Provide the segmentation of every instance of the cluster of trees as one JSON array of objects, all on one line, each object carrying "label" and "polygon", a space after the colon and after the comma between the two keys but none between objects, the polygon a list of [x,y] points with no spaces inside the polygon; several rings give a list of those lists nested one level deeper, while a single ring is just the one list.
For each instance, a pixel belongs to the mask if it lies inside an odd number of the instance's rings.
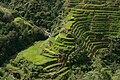
[{"label": "cluster of trees", "polygon": [[[50,0],[52,1],[44,0],[10,0],[1,0],[0,3],[1,7],[0,5],[0,62],[1,60],[0,66],[4,60],[10,58],[10,56],[16,53],[25,48],[29,45],[36,41],[47,38],[47,35],[43,33],[45,32],[41,30],[41,26],[43,28],[45,28],[45,30],[49,30],[50,32],[51,27],[56,19],[56,18],[59,14],[61,10],[62,6],[64,2],[59,0]],[[31,26],[24,23],[24,21],[19,21],[19,23],[15,23],[13,20],[17,17],[21,17],[33,24],[37,25],[39,27],[31,27]]]},{"label": "cluster of trees", "polygon": [[14,0],[9,0],[8,2],[6,1],[0,1],[3,2],[5,4],[9,5],[9,9],[10,7],[13,11],[13,15],[16,17],[17,16],[21,16],[30,21],[34,23],[38,26],[41,26],[48,29],[49,30],[50,30],[52,25],[53,25],[54,21],[56,21],[56,17],[60,15],[59,14],[61,11],[64,1],[63,0],[59,1],[61,0],[16,0],[18,1]]},{"label": "cluster of trees", "polygon": [[[20,58],[18,59],[17,57],[16,59],[12,61],[12,59],[10,63],[12,64],[7,66],[8,67],[0,68],[0,79],[14,80],[14,79],[17,80],[21,80],[19,79],[24,80],[32,80],[30,79],[35,80],[34,78],[38,78],[39,77],[39,73],[44,71],[42,66],[36,65],[29,61],[28,61],[24,58]],[[16,69],[17,66],[18,69]],[[13,66],[15,67],[10,67]]]},{"label": "cluster of trees", "polygon": [[0,62],[1,60],[0,64],[1,66],[2,62],[4,62],[5,59],[9,59],[10,57],[11,56],[17,52],[18,52],[23,49],[25,48],[29,45],[36,41],[44,39],[48,38],[47,37],[47,36],[44,31],[45,30],[43,30],[40,28],[34,25],[33,26],[32,28],[32,23],[30,23],[26,21],[26,23],[27,23],[29,24],[25,24],[25,20],[24,19],[18,20],[18,23],[14,21],[13,20],[13,16],[10,10],[4,7],[0,6],[0,17],[1,15],[0,22]]},{"label": "cluster of trees", "polygon": [[18,52],[23,49],[27,47],[29,45],[36,41],[44,39],[48,38],[47,37],[47,35],[46,35],[42,32],[40,28],[35,27],[31,28],[29,25],[25,24],[21,21],[21,22],[17,24],[13,22],[8,23],[0,22],[0,60],[2,65],[2,62],[6,59],[7,59],[11,56],[17,52]]}]

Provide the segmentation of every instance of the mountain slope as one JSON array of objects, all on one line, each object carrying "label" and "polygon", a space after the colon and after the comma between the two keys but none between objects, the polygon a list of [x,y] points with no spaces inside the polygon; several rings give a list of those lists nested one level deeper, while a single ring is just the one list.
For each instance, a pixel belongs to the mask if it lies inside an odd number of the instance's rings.
[{"label": "mountain slope", "polygon": [[[64,17],[57,23],[52,26],[56,27],[53,29],[52,36],[42,42],[38,42],[33,46],[19,53],[19,54],[16,58],[11,61],[11,63],[5,67],[6,73],[14,78],[18,79],[43,80],[95,80],[119,80],[120,60],[120,54],[119,56],[120,48],[120,33],[119,35],[120,29],[119,25],[120,26],[119,22],[120,14],[119,16],[120,11],[119,7],[120,5],[120,1],[117,0],[113,2],[114,1],[108,0],[65,0],[64,8],[67,10],[60,14]],[[13,70],[15,70],[17,74],[8,74],[10,73],[15,71]],[[10,70],[9,65],[11,65],[14,69]],[[3,80],[5,77],[8,78],[6,77],[8,76],[3,76]],[[15,75],[19,74],[19,77]],[[14,68],[15,66],[18,70]]]}]

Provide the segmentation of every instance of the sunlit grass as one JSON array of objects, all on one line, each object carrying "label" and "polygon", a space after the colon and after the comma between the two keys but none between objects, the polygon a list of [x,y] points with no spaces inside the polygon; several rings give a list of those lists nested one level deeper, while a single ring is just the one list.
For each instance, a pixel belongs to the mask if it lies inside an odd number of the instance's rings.
[{"label": "sunlit grass", "polygon": [[44,41],[41,41],[37,42],[32,46],[27,49],[22,51],[20,53],[19,52],[17,57],[20,57],[18,58],[23,57],[29,61],[30,61],[36,64],[43,64],[49,61],[55,60],[56,59],[52,59],[44,56],[40,54],[41,50],[42,50],[40,46],[42,46],[40,45],[44,46],[43,43],[44,45]]},{"label": "sunlit grass", "polygon": [[74,22],[75,21],[69,21],[66,25],[66,29],[70,29]]}]

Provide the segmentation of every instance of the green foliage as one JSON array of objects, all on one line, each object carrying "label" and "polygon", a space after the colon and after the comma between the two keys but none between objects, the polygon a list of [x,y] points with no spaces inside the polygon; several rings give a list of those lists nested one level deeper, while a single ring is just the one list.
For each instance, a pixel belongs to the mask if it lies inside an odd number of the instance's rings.
[{"label": "green foliage", "polygon": [[[26,79],[59,80],[119,80],[120,70],[120,53],[119,55],[120,49],[120,33],[119,35],[120,30],[119,17],[120,17],[119,12],[119,8],[120,2],[117,0],[113,2],[114,1],[106,0],[65,0],[64,10],[68,10],[64,13],[63,11],[60,16],[64,16],[64,19],[62,19],[52,26],[53,27],[54,25],[54,28],[51,36],[41,44],[39,45],[35,45],[24,51],[20,53],[22,55],[19,55],[11,62],[12,66],[17,67],[18,69],[23,71],[24,72],[20,74],[25,74],[22,79]],[[7,42],[11,42],[11,40],[16,41],[17,43],[16,37],[22,36],[19,38],[24,41],[20,43],[23,44],[26,40],[28,43],[33,42],[37,40],[33,40],[39,37],[41,33],[42,28],[39,33],[39,28],[40,27],[38,27],[31,23],[35,23],[37,25],[41,25],[46,28],[50,30],[51,30],[51,26],[53,23],[61,10],[61,7],[63,3],[61,0],[61,2],[57,0],[56,1],[52,0],[50,2],[42,0],[40,1],[34,0],[26,1],[28,0],[18,2],[14,0],[10,2],[11,6],[11,8],[16,12],[13,12],[15,17],[16,16],[22,16],[23,18],[19,17],[15,18],[13,22],[6,24],[2,23],[1,21],[1,25],[6,27],[0,27],[1,29],[0,33],[2,34],[0,37],[2,38],[1,41],[2,43]],[[4,77],[3,74],[4,71],[0,71],[2,77]],[[12,45],[12,49],[15,51],[16,48]],[[32,22],[30,22],[23,19],[32,20]],[[9,51],[4,48],[3,47],[3,51]],[[38,35],[34,37],[37,31]],[[7,46],[9,50],[10,52],[11,48]],[[9,77],[9,69],[7,73]],[[9,68],[7,66],[5,70]],[[1,48],[3,46],[1,45],[0,45]],[[5,45],[9,45],[7,44],[5,43]],[[38,46],[40,46],[39,50]],[[16,27],[12,26],[15,25]],[[10,3],[5,3],[8,4]],[[43,5],[38,5],[41,4]],[[18,28],[20,29],[15,29]],[[9,39],[8,41],[6,40]]]},{"label": "green foliage", "polygon": [[[25,47],[31,44],[35,41],[47,39],[47,35],[44,30],[32,24],[27,21],[23,20],[22,20],[17,23],[15,21],[13,22],[8,23],[2,22],[0,22],[1,29],[0,30],[0,49],[1,47],[0,54],[1,54],[0,59],[2,62],[0,63],[1,65],[3,61],[11,56],[17,52],[25,48],[27,48]],[[16,20],[16,18],[14,19]]]},{"label": "green foliage", "polygon": [[0,21],[10,22],[13,18],[12,13],[13,12],[8,9],[4,7],[0,6]]},{"label": "green foliage", "polygon": [[[23,0],[16,0],[18,1],[14,0],[11,0],[7,3],[6,1],[6,5],[9,5],[10,8],[12,8],[13,12],[12,12],[14,16],[14,17],[18,17],[21,16],[28,20],[33,22],[34,23],[38,26],[41,26],[50,30],[52,25],[53,25],[54,21],[58,20],[55,18],[60,15],[59,14],[61,10],[63,4],[63,0],[62,1],[56,0],[50,0],[52,1],[44,0],[27,0],[21,1]],[[1,0],[0,2],[2,2]]]},{"label": "green foliage", "polygon": [[39,74],[39,73],[44,71],[42,66],[40,66],[33,64],[25,59],[26,58],[19,58],[21,59],[16,59],[13,61],[11,61],[11,64],[8,64],[5,69],[3,67],[3,71],[5,71],[4,75],[2,75],[2,78],[5,79],[9,80],[9,79],[10,77],[11,79],[10,80],[17,80],[24,79],[28,79],[37,78]]}]

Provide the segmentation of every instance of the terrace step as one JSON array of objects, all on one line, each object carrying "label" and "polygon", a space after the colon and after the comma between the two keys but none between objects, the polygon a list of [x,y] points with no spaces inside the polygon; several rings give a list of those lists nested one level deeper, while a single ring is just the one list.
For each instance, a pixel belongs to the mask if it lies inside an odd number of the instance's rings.
[{"label": "terrace step", "polygon": [[65,71],[65,72],[60,74],[60,75],[55,78],[57,80],[61,80],[65,75],[69,73],[70,70],[69,70]]},{"label": "terrace step", "polygon": [[52,54],[50,55],[54,55],[57,54],[57,53],[47,48],[44,48],[44,50],[50,53]]},{"label": "terrace step", "polygon": [[57,57],[50,54],[46,53],[42,54],[46,57],[52,58],[56,58]]},{"label": "terrace step", "polygon": [[51,65],[50,65],[44,68],[46,70],[48,70],[55,67],[60,66],[63,64],[61,63],[56,63]]}]

